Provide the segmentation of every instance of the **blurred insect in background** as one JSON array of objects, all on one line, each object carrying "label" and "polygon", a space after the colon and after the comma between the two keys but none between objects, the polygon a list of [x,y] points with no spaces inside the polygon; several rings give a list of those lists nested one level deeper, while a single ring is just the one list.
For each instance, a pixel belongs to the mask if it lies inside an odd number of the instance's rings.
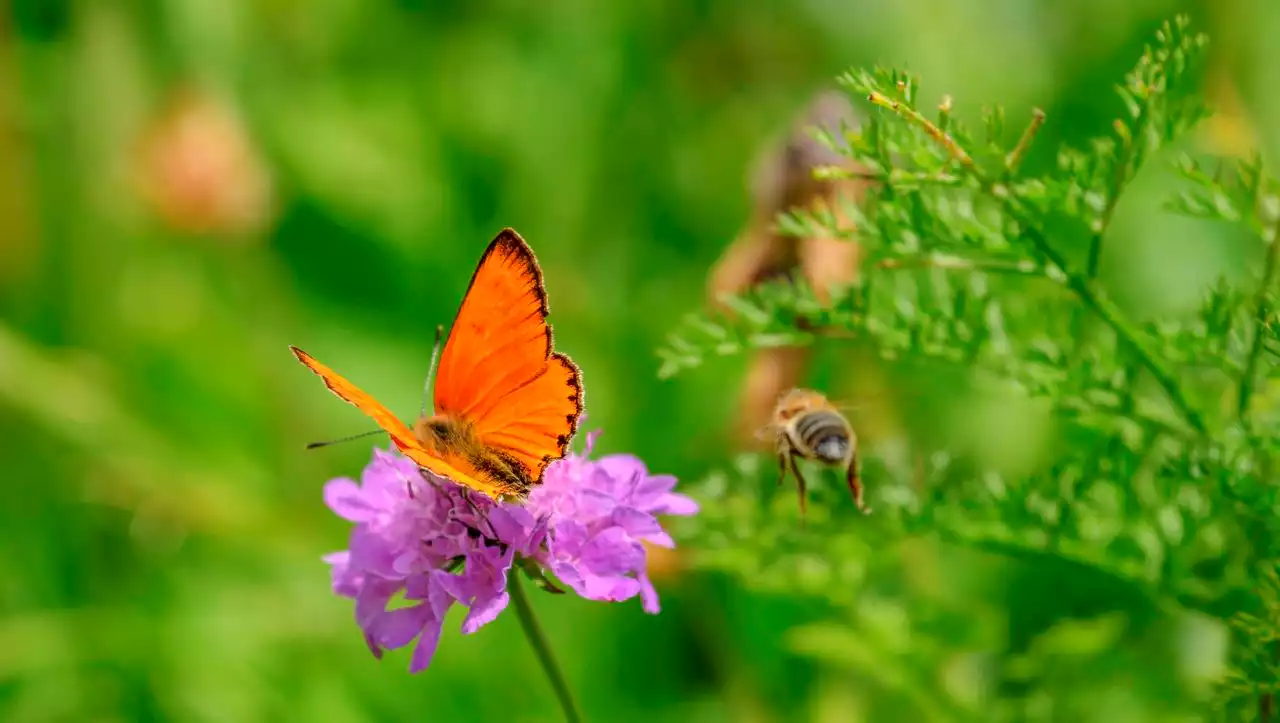
[{"label": "blurred insect in background", "polygon": [[773,438],[780,468],[779,486],[785,481],[788,469],[796,476],[802,521],[807,508],[806,483],[796,463],[797,457],[816,461],[826,466],[844,466],[846,474],[846,480],[857,508],[866,515],[872,511],[864,503],[862,486],[858,475],[857,438],[850,423],[840,409],[821,393],[810,389],[793,388],[780,397],[774,409],[771,422],[757,433],[761,439]]},{"label": "blurred insect in background", "polygon": [[[840,227],[851,232],[854,224],[845,214],[846,201],[864,198],[871,183],[863,179],[826,180],[815,177],[814,170],[821,166],[836,166],[851,171],[862,170],[812,137],[812,129],[819,126],[837,138],[848,128],[858,126],[861,116],[841,92],[826,89],[816,94],[780,138],[766,146],[755,161],[748,181],[752,212],[743,229],[725,250],[710,271],[706,289],[710,306],[732,317],[733,310],[722,301],[724,296],[743,294],[763,282],[797,275],[803,278],[823,306],[831,303],[833,291],[848,287],[857,278],[859,245],[851,239],[821,236],[797,238],[778,230],[777,216],[787,210],[830,210]],[[755,431],[768,421],[772,406],[784,390],[799,385],[813,359],[810,347],[775,347],[752,351],[741,392],[734,436],[738,442],[753,444]]]}]

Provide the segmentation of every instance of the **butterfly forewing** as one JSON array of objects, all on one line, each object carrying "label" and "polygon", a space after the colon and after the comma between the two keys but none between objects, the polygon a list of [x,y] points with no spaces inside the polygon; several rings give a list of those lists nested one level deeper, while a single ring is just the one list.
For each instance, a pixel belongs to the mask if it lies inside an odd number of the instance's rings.
[{"label": "butterfly forewing", "polygon": [[420,443],[408,426],[377,400],[299,348],[289,346],[298,360],[322,378],[327,387],[336,395],[359,409],[375,421],[390,437],[400,451],[419,465],[440,476],[448,477],[465,484],[471,484],[459,469],[433,454]]},{"label": "butterfly forewing", "polygon": [[565,355],[552,353],[552,332],[546,320],[548,310],[541,272],[531,249],[513,230],[505,230],[496,237],[482,257],[454,323],[441,358],[435,393],[437,411],[463,420],[473,427],[482,445],[495,447],[520,463],[530,484],[537,484],[547,463],[564,455],[582,410],[582,387],[578,367]]},{"label": "butterfly forewing", "polygon": [[504,230],[487,248],[477,268],[452,326],[440,360],[434,393],[436,413],[476,420],[489,413],[506,394],[542,373],[551,353],[551,332],[546,320],[547,304],[540,271],[529,247],[514,231]]}]

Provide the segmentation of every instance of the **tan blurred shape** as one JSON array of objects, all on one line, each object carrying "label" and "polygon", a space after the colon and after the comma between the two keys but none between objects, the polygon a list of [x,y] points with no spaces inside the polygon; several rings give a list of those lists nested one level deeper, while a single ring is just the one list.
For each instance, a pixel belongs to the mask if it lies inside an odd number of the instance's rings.
[{"label": "tan blurred shape", "polygon": [[652,582],[657,583],[671,581],[679,578],[684,570],[684,561],[680,553],[675,549],[642,541],[648,559],[647,572]]},{"label": "tan blurred shape", "polygon": [[1241,99],[1238,84],[1224,61],[1218,60],[1211,65],[1207,87],[1212,114],[1205,122],[1205,132],[1210,149],[1217,154],[1239,158],[1249,158],[1259,149],[1259,138],[1247,108]]},{"label": "tan blurred shape", "polygon": [[1264,77],[1251,68],[1249,48],[1253,45],[1247,23],[1239,22],[1246,13],[1243,4],[1234,0],[1209,4],[1205,8],[1204,29],[1212,40],[1207,47],[1207,67],[1203,86],[1211,115],[1201,123],[1198,134],[1206,150],[1214,154],[1246,160],[1259,152],[1265,133],[1260,133],[1257,97],[1252,105],[1246,100],[1250,95],[1250,78]]},{"label": "tan blurred shape", "polygon": [[[820,144],[809,130],[818,125],[834,135],[857,124],[857,114],[844,94],[827,89],[817,94],[806,109],[795,119],[781,143],[770,144],[758,158],[750,178],[752,216],[712,269],[708,281],[709,303],[715,308],[730,313],[719,298],[727,294],[738,294],[759,283],[800,270],[821,301],[829,302],[832,287],[850,283],[856,278],[859,251],[857,243],[830,237],[795,238],[776,231],[776,215],[790,209],[829,206],[842,230],[853,230],[853,222],[843,214],[839,197],[862,198],[868,182],[857,180],[828,181],[814,178],[814,169],[821,166],[839,166],[855,170],[848,160]],[[759,445],[755,432],[768,421],[777,400],[786,389],[798,386],[811,357],[808,348],[776,348],[753,353],[741,394],[736,438],[745,445]]]},{"label": "tan blurred shape", "polygon": [[267,226],[272,214],[272,184],[267,170],[233,107],[211,93],[200,89],[186,88],[177,91],[171,100],[144,132],[137,159],[137,178],[141,195],[152,211],[166,226],[179,233],[219,235],[229,240],[246,241],[253,238]]}]

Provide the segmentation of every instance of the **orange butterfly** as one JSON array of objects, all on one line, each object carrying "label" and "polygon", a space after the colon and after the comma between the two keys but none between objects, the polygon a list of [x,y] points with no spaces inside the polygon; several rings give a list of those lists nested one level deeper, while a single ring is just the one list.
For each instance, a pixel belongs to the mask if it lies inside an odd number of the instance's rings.
[{"label": "orange butterfly", "polygon": [[539,485],[548,463],[565,456],[584,407],[580,369],[568,356],[554,351],[542,272],[530,247],[513,229],[501,231],[483,254],[445,343],[434,385],[434,415],[423,414],[412,430],[382,404],[300,349],[289,346],[297,358],[319,376],[336,395],[360,409],[388,433],[398,449],[424,469],[495,498],[524,499],[533,486]]}]

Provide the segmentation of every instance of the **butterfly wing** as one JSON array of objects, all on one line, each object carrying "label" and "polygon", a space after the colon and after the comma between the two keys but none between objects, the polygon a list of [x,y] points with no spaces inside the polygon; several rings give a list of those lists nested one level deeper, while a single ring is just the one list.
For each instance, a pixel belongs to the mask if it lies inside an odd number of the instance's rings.
[{"label": "butterfly wing", "polygon": [[336,395],[359,409],[375,421],[381,428],[387,432],[398,449],[420,466],[433,473],[483,490],[484,485],[423,446],[407,425],[374,398],[299,348],[289,346],[299,361],[321,377],[327,387]]},{"label": "butterfly wing", "polygon": [[566,356],[553,352],[544,372],[529,383],[511,392],[500,405],[476,422],[476,431],[482,443],[504,450],[525,468],[531,481],[539,482],[547,465],[566,454],[583,408],[583,393],[579,368]]},{"label": "butterfly wing", "polygon": [[437,413],[472,423],[481,444],[497,448],[521,464],[530,483],[537,484],[548,462],[565,455],[584,405],[579,368],[565,355],[552,352],[552,331],[546,320],[548,310],[541,272],[530,247],[512,229],[504,229],[484,252],[462,303],[441,356],[434,395]]}]

